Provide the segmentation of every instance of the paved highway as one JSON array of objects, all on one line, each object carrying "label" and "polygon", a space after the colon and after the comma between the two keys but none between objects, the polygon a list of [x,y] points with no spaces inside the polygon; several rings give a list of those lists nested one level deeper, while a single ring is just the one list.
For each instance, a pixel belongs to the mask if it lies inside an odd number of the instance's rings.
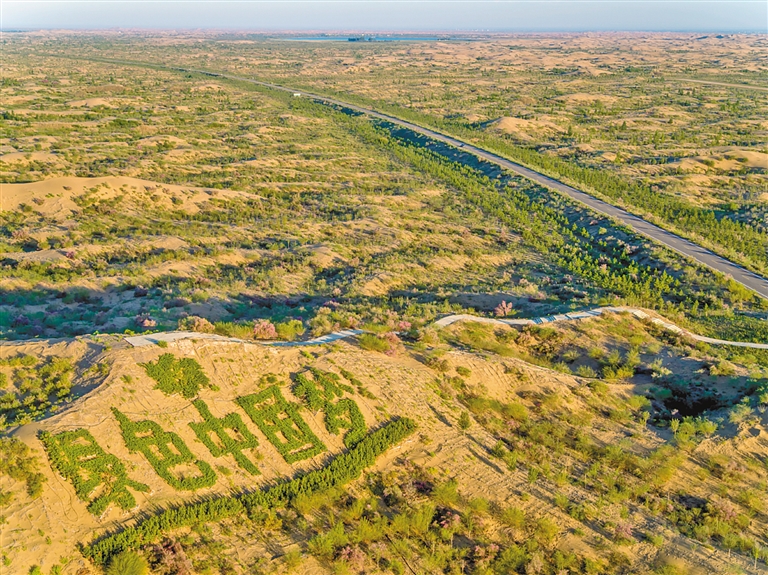
[{"label": "paved highway", "polygon": [[710,268],[728,275],[743,286],[768,299],[768,280],[713,252],[611,204],[598,199],[582,191],[481,148],[434,130],[426,128],[398,118],[334,98],[303,91],[280,85],[228,74],[188,68],[106,59],[98,59],[101,61],[125,65],[149,65],[155,67],[189,73],[196,73],[245,82],[305,97],[351,110],[398,125],[461,149],[563,194],[587,206],[595,211],[611,217],[639,233]]},{"label": "paved highway", "polygon": [[193,72],[250,83],[311,98],[326,103],[335,105],[390,122],[437,140],[459,148],[565,195],[587,206],[595,211],[611,217],[643,235],[710,268],[728,275],[739,283],[763,297],[768,299],[768,280],[713,252],[624,210],[552,178],[481,148],[447,135],[386,114],[333,98],[297,90],[280,85],[222,73],[216,73],[200,70],[181,68],[173,69],[185,72]]}]

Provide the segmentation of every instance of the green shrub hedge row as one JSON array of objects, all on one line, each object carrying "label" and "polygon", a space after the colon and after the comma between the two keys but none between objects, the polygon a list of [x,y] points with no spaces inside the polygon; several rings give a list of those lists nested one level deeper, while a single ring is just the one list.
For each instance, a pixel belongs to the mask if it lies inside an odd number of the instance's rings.
[{"label": "green shrub hedge row", "polygon": [[100,515],[112,502],[125,511],[136,506],[135,497],[127,490],[127,486],[139,492],[150,491],[147,485],[128,479],[124,465],[116,456],[106,453],[98,444],[90,432],[84,428],[72,431],[66,431],[54,435],[48,432],[40,432],[39,437],[47,452],[52,465],[59,473],[73,484],[77,497],[84,501],[89,501],[89,496],[101,486],[105,487],[90,501],[87,507],[88,511],[95,515]]},{"label": "green shrub hedge row", "polygon": [[[131,452],[139,451],[144,455],[160,477],[177,490],[195,490],[213,485],[217,478],[215,472],[207,462],[195,459],[192,453],[183,441],[176,433],[164,431],[157,423],[149,420],[135,422],[130,420],[116,408],[111,409],[118,420],[126,445]],[[171,472],[174,466],[192,464],[199,469],[200,475],[178,477]]]},{"label": "green shrub hedge row", "polygon": [[287,401],[275,384],[258,393],[239,397],[235,400],[244,410],[289,464],[312,457],[326,450],[325,446],[302,419],[295,404]]},{"label": "green shrub hedge row", "polygon": [[[254,475],[260,474],[258,467],[241,452],[245,449],[257,448],[259,444],[258,440],[245,425],[238,413],[230,413],[220,419],[213,416],[208,407],[202,400],[198,399],[192,402],[205,421],[201,423],[190,422],[189,424],[198,438],[209,450],[214,457],[221,457],[231,453],[239,466]],[[210,437],[212,433],[218,437],[221,446]],[[232,429],[238,438],[234,438],[225,430]]]},{"label": "green shrub hedge row", "polygon": [[[366,435],[366,426],[364,418],[357,404],[351,399],[342,397],[345,391],[352,393],[352,388],[340,382],[340,378],[337,374],[320,370],[315,368],[309,368],[315,380],[309,379],[303,372],[295,376],[296,383],[293,390],[297,397],[301,398],[310,409],[315,410],[322,409],[325,413],[325,425],[328,432],[337,435],[342,428],[350,430],[345,434],[344,442],[347,447],[351,447]],[[337,397],[342,399],[334,402]]]},{"label": "green shrub hedge row", "polygon": [[359,477],[363,470],[373,464],[379,455],[411,434],[417,426],[411,419],[402,418],[390,422],[361,440],[355,447],[333,459],[329,465],[263,491],[231,496],[224,496],[165,510],[132,526],[82,547],[83,555],[98,564],[104,565],[113,555],[129,549],[137,549],[146,544],[153,542],[171,530],[200,523],[216,521],[246,513],[252,516],[266,509],[272,509],[284,506],[299,495],[306,496],[343,485]]}]

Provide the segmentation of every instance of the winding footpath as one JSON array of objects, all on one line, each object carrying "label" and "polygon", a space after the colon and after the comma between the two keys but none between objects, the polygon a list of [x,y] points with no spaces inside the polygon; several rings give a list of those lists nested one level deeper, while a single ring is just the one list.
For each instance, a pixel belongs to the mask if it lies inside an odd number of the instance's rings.
[{"label": "winding footpath", "polygon": [[[546,316],[530,319],[499,319],[466,314],[450,315],[435,321],[432,326],[442,328],[458,322],[467,321],[500,325],[516,326],[533,325],[587,319],[610,313],[629,313],[641,320],[646,320],[669,331],[683,335],[695,341],[716,345],[725,345],[748,348],[768,350],[768,343],[738,342],[724,340],[697,335],[672,323],[653,316],[638,308],[624,307],[603,307],[585,311]],[[155,345],[160,341],[171,342],[187,339],[221,341],[226,342],[255,344],[273,347],[295,347],[321,345],[363,334],[363,330],[348,329],[335,332],[310,340],[294,342],[271,342],[233,338],[212,334],[178,331],[126,337],[125,341],[136,347]]]}]

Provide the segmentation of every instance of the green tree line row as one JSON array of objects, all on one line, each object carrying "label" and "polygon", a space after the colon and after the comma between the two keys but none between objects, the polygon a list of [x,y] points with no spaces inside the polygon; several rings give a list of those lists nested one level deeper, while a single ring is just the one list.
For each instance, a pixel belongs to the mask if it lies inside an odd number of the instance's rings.
[{"label": "green tree line row", "polygon": [[768,235],[766,231],[735,220],[712,208],[696,206],[683,199],[655,190],[649,181],[633,181],[609,171],[577,165],[561,158],[545,154],[532,147],[517,146],[496,135],[479,132],[474,126],[457,120],[440,118],[395,105],[372,101],[345,92],[337,95],[346,101],[373,108],[387,114],[470,141],[493,152],[606,199],[677,233],[702,244],[716,252],[758,272],[768,271]]},{"label": "green tree line row", "polygon": [[370,434],[349,451],[338,456],[327,466],[265,490],[230,496],[223,496],[196,503],[190,503],[167,509],[119,532],[107,536],[81,548],[83,555],[101,565],[106,564],[111,556],[126,550],[134,550],[154,541],[171,531],[180,527],[220,520],[244,514],[254,515],[265,509],[272,509],[284,506],[298,496],[307,496],[343,485],[359,477],[363,470],[373,464],[378,456],[414,432],[416,425],[412,419],[401,418],[390,422]]}]

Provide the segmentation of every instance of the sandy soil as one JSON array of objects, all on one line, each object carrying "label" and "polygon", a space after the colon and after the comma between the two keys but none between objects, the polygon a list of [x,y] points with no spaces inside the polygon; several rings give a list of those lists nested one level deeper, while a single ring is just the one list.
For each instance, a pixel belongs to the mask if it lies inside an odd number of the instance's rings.
[{"label": "sandy soil", "polygon": [[[192,213],[197,212],[199,204],[209,201],[212,193],[221,198],[249,196],[253,195],[231,190],[214,190],[154,182],[135,178],[111,176],[90,178],[69,176],[53,178],[38,182],[15,184],[0,184],[0,211],[18,209],[21,204],[32,205],[34,209],[44,215],[64,220],[79,208],[73,199],[95,189],[98,197],[103,199],[110,198],[122,193],[144,194],[159,190],[165,192],[157,197],[167,208],[173,205],[178,209],[183,209]],[[173,204],[171,200],[175,196],[183,201],[179,204]]]},{"label": "sandy soil", "polygon": [[[24,573],[34,562],[47,570],[63,556],[73,558],[63,572],[72,575],[84,564],[74,546],[129,520],[140,511],[184,500],[186,496],[176,492],[157,476],[142,455],[128,453],[109,408],[116,407],[133,419],[151,418],[167,430],[177,432],[198,458],[230,469],[229,477],[219,473],[218,484],[196,495],[256,487],[323,463],[328,454],[291,466],[286,463],[246,416],[244,420],[260,440],[258,465],[263,475],[255,478],[240,470],[229,457],[214,458],[196,439],[187,422],[200,420],[195,408],[179,396],[166,397],[139,365],[166,352],[197,359],[219,390],[203,389],[200,395],[217,417],[238,409],[233,398],[258,390],[260,375],[278,373],[286,386],[288,373],[302,370],[307,361],[296,348],[274,349],[252,344],[183,340],[162,349],[155,347],[127,348],[120,346],[97,357],[80,343],[47,348],[39,344],[0,348],[7,355],[18,353],[70,353],[89,361],[107,361],[112,369],[101,385],[55,416],[21,428],[14,434],[40,453],[44,452],[36,436],[39,430],[58,431],[87,427],[103,448],[127,463],[130,477],[149,484],[151,493],[136,493],[137,508],[125,513],[113,506],[100,517],[93,517],[76,497],[71,485],[45,465],[48,481],[41,497],[33,501],[20,496],[6,512],[7,521],[3,546],[11,561],[11,573]],[[337,343],[322,354],[313,364],[322,369],[347,369],[356,375],[378,399],[373,400],[354,395],[370,427],[394,415],[407,415],[417,420],[421,437],[429,437],[429,446],[414,438],[383,456],[376,466],[383,469],[397,457],[406,456],[445,475],[458,478],[464,495],[521,506],[535,518],[545,513],[565,529],[559,548],[589,551],[579,539],[567,534],[569,529],[586,527],[551,506],[553,487],[542,481],[530,487],[522,469],[511,473],[486,455],[495,440],[476,424],[467,434],[460,432],[456,424],[461,408],[438,397],[433,386],[434,372],[408,356],[392,357],[363,351],[348,343]],[[574,412],[581,410],[580,380],[515,360],[455,351],[445,356],[452,368],[460,365],[472,370],[467,382],[469,389],[481,389],[490,396],[505,401],[556,394],[564,399],[563,409]],[[726,557],[720,552],[690,546],[687,541],[665,530],[671,542],[663,552],[709,573],[720,572]],[[768,435],[761,429],[728,448],[748,456],[766,452]],[[320,415],[302,411],[302,417],[334,454],[343,448],[339,437],[327,434]],[[660,552],[648,543],[638,543],[626,551],[633,557],[650,561]],[[617,440],[616,432],[607,426],[597,433],[606,444]],[[660,443],[650,435],[645,441],[649,449]],[[715,448],[702,444],[699,448],[704,454]],[[659,531],[658,525],[637,526]],[[282,392],[290,398],[287,386]]]}]

